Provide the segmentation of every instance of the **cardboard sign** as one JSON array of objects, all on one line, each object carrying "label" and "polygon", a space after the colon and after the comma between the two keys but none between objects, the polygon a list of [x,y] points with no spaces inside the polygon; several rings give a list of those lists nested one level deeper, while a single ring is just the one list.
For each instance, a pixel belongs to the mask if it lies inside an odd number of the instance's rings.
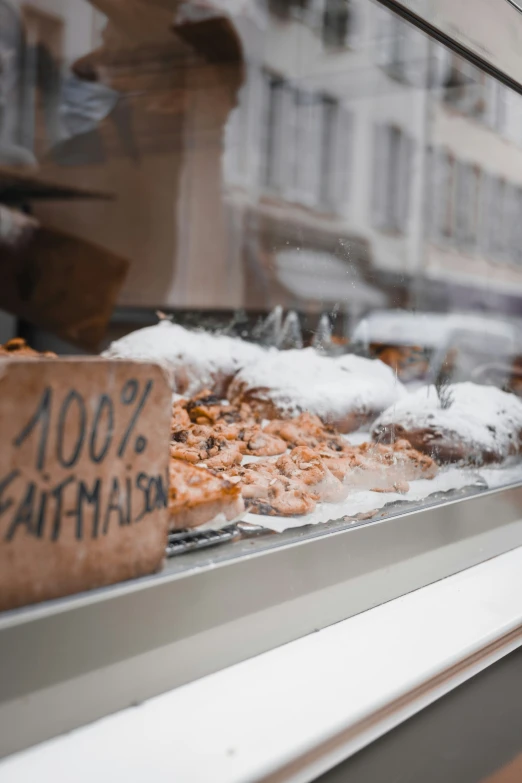
[{"label": "cardboard sign", "polygon": [[92,359],[24,360],[0,360],[0,610],[98,587],[153,572],[160,567],[164,556],[168,523],[168,473],[171,394],[160,367],[153,365]]}]

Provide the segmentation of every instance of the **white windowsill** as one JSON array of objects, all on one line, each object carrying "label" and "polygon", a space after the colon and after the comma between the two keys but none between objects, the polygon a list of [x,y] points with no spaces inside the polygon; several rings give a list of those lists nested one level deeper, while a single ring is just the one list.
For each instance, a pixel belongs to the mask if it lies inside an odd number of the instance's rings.
[{"label": "white windowsill", "polygon": [[522,644],[522,547],[475,567],[304,638],[210,676],[0,762],[1,783],[23,783],[36,779],[43,783],[101,783],[119,781],[130,783],[169,781],[227,783],[270,780],[308,782],[512,650]]}]

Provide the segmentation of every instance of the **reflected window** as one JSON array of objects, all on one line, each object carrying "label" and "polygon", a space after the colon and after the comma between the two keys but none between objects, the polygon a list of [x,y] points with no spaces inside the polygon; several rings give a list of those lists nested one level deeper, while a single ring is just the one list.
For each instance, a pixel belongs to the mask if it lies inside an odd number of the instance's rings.
[{"label": "reflected window", "polygon": [[299,17],[306,15],[310,10],[313,4],[313,0],[268,0],[267,4],[269,12],[283,18],[289,18],[291,15]]},{"label": "reflected window", "polygon": [[323,41],[327,46],[336,47],[342,47],[348,44],[351,31],[353,11],[351,0],[324,0],[324,4],[322,34]]},{"label": "reflected window", "polygon": [[41,155],[59,139],[59,108],[61,84],[61,71],[63,55],[63,18],[30,6],[23,6],[23,19],[27,40],[27,46],[25,68],[26,90],[26,109],[24,121],[24,139],[26,146],[33,150],[37,156]]},{"label": "reflected window", "polygon": [[411,179],[411,166],[414,142],[402,129],[393,125],[377,125],[374,130],[373,183],[372,216],[375,227],[384,230],[403,233],[406,229],[409,210]]},{"label": "reflected window", "polygon": [[490,127],[499,133],[504,133],[507,121],[507,88],[502,84],[492,78],[488,78],[487,83],[487,89],[486,93],[487,97],[486,104],[487,120]]},{"label": "reflected window", "polygon": [[521,241],[522,237],[521,231],[522,213],[520,197],[521,193],[520,188],[511,183],[507,183],[506,188],[506,229],[507,233],[506,242],[506,254],[509,261],[515,264],[520,263],[522,249],[522,245]]},{"label": "reflected window", "polygon": [[284,123],[288,100],[288,88],[283,79],[273,75],[265,74],[267,88],[266,105],[266,122],[264,127],[265,135],[265,150],[262,182],[268,189],[281,190],[284,184],[284,151],[285,131]]},{"label": "reflected window", "polygon": [[285,17],[289,15],[291,4],[283,0],[268,0],[268,4],[267,2],[269,12],[278,16]]},{"label": "reflected window", "polygon": [[6,151],[5,148],[20,142],[21,123],[20,118],[23,78],[22,63],[24,43],[23,30],[19,14],[6,0],[0,0],[0,139],[2,143],[2,159]]},{"label": "reflected window", "polygon": [[481,193],[482,211],[482,241],[481,246],[482,254],[487,258],[495,260],[503,253],[505,239],[503,235],[505,181],[488,173],[483,176]]},{"label": "reflected window", "polygon": [[463,162],[457,162],[455,166],[456,191],[455,204],[455,242],[463,251],[472,251],[476,245],[477,233],[478,205],[480,178],[480,172],[477,166]]},{"label": "reflected window", "polygon": [[491,255],[495,258],[499,259],[505,254],[507,234],[506,233],[506,217],[507,213],[506,206],[506,199],[507,191],[506,182],[503,178],[493,177],[490,181],[492,190],[491,203],[489,240]]},{"label": "reflected window", "polygon": [[433,203],[433,214],[432,237],[437,242],[450,242],[454,235],[455,164],[454,156],[443,149],[435,149],[431,159],[433,188],[434,192]]},{"label": "reflected window", "polygon": [[323,97],[323,125],[322,158],[320,189],[320,203],[327,211],[341,212],[348,198],[352,144],[353,128],[353,120],[352,113],[335,99],[328,97]]},{"label": "reflected window", "polygon": [[286,154],[292,155],[293,150],[293,176],[288,191],[288,195],[295,200],[310,206],[317,206],[321,171],[321,162],[320,157],[322,125],[322,107],[321,96],[315,93],[300,89],[294,89],[292,93],[292,114],[290,120],[290,127],[292,134]]},{"label": "reflected window", "polygon": [[223,159],[225,181],[233,184],[250,185],[257,185],[259,157],[259,140],[263,115],[262,108],[264,84],[260,68],[250,65],[246,69],[245,79],[238,96],[238,102],[236,107],[231,113],[225,131],[224,160]]},{"label": "reflected window", "polygon": [[376,23],[376,60],[391,78],[400,82],[411,83],[428,78],[428,69],[426,59],[428,54],[426,40],[413,28],[403,20],[384,8],[378,8]]},{"label": "reflected window", "polygon": [[265,73],[266,99],[263,115],[263,157],[261,183],[267,190],[278,194],[286,199],[321,211],[338,213],[343,211],[348,198],[352,138],[352,112],[335,97],[296,86],[276,76]]},{"label": "reflected window", "polygon": [[293,5],[294,14],[299,18],[306,18],[310,12],[314,5],[313,0],[294,0]]},{"label": "reflected window", "polygon": [[486,94],[487,76],[477,68],[457,55],[452,55],[447,76],[444,83],[444,102],[453,108],[471,117],[479,119],[486,117]]}]

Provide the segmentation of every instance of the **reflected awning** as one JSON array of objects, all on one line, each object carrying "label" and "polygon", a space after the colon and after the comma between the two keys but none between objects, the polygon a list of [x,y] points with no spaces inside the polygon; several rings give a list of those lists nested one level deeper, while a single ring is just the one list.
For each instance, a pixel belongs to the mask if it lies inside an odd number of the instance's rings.
[{"label": "reflected awning", "polygon": [[375,308],[386,306],[388,298],[384,292],[364,281],[354,266],[328,253],[319,251],[293,249],[277,252],[275,259],[275,270],[278,281],[295,297],[305,300],[319,300],[327,302],[336,302]]}]

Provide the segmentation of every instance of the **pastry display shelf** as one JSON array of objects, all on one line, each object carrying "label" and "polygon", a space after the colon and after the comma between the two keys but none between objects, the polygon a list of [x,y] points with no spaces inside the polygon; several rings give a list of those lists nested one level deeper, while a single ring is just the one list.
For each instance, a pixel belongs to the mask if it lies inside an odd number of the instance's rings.
[{"label": "pastry display shelf", "polygon": [[335,523],[243,540],[171,559],[160,574],[4,614],[0,619],[0,720],[1,724],[0,753],[4,756],[325,627],[522,545],[522,484],[499,490],[435,500],[433,504],[406,511],[402,508],[377,521]]}]

